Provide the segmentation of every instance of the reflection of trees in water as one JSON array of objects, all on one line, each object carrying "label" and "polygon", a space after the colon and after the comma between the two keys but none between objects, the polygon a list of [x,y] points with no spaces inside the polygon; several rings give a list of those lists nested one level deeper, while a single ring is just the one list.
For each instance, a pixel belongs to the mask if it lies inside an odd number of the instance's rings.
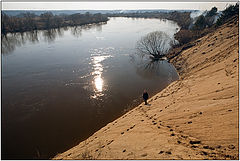
[{"label": "reflection of trees in water", "polygon": [[136,69],[136,73],[140,76],[145,79],[156,79],[164,77],[167,77],[168,84],[172,82],[173,81],[178,79],[178,75],[173,65],[169,63],[168,62],[167,60],[157,61],[150,61],[149,59],[145,58],[146,59],[137,57],[133,54],[134,55],[130,55],[130,60],[133,65],[134,63],[134,65]]},{"label": "reflection of trees in water", "polygon": [[56,29],[57,31],[58,37],[60,37],[64,36],[64,29],[62,28],[58,28]]},{"label": "reflection of trees in water", "polygon": [[16,48],[16,47],[20,47],[28,42],[30,42],[34,44],[37,43],[39,43],[40,39],[39,35],[41,35],[41,32],[44,39],[44,40],[48,42],[52,42],[56,39],[57,35],[58,37],[62,37],[63,35],[64,28],[57,28],[59,29],[44,30],[38,31],[38,30],[26,32],[20,33],[10,33],[5,35],[1,35],[2,41],[1,40],[2,50],[2,54],[8,54],[13,52]]},{"label": "reflection of trees in water", "polygon": [[81,37],[83,31],[88,31],[92,29],[96,29],[97,32],[102,32],[102,26],[108,23],[106,22],[101,22],[103,23],[91,24],[80,26],[75,26],[70,28],[72,35],[76,37]]},{"label": "reflection of trees in water", "polygon": [[69,27],[67,26],[60,28],[64,30],[64,31],[68,31]]},{"label": "reflection of trees in water", "polygon": [[137,74],[144,78],[149,79],[151,79],[159,76],[165,69],[161,68],[164,66],[162,65],[166,63],[165,61],[147,61],[143,62],[137,65],[137,71],[136,69]]},{"label": "reflection of trees in water", "polygon": [[1,35],[2,41],[1,40],[2,50],[2,54],[8,54],[14,51],[16,47],[19,47],[26,43],[25,38],[24,40],[24,36],[25,34],[23,33],[12,33],[14,34]]},{"label": "reflection of trees in water", "polygon": [[51,30],[47,30],[43,31],[43,36],[45,41],[49,43],[54,41],[56,39],[57,33],[55,29],[49,29]]},{"label": "reflection of trees in water", "polygon": [[49,43],[54,42],[57,37],[62,37],[63,35],[63,30],[65,29],[61,28],[56,28],[58,29],[54,29],[44,30],[43,33],[44,40]]},{"label": "reflection of trees in water", "polygon": [[80,37],[82,34],[82,27],[80,26],[74,26],[76,27],[71,27],[70,29],[73,36],[78,37]]},{"label": "reflection of trees in water", "polygon": [[15,46],[14,45],[10,45],[13,44],[8,42],[10,41],[14,41],[10,39],[12,38],[8,38],[7,35],[1,35],[1,42],[2,50],[1,48],[2,54],[7,54],[11,52],[15,49]]},{"label": "reflection of trees in water", "polygon": [[101,32],[102,32],[102,25],[107,24],[107,22],[103,23],[96,24],[96,31]]},{"label": "reflection of trees in water", "polygon": [[[38,35],[39,31],[35,30],[37,31],[28,32],[24,33],[26,34],[26,39],[25,42],[27,40],[33,43],[38,43],[39,41]],[[24,37],[22,37],[22,38],[24,42]]]},{"label": "reflection of trees in water", "polygon": [[[1,35],[2,54],[8,54],[13,52],[16,48],[17,47],[19,47],[23,45],[27,42],[35,43],[39,43],[40,39],[40,36],[42,36],[44,41],[51,43],[55,41],[57,37],[61,37],[64,35],[64,31],[66,31],[70,28],[69,27],[61,27],[63,28],[58,28],[46,30],[37,30],[28,32],[18,33],[9,33],[5,35]],[[70,27],[71,32],[74,36],[78,37],[81,36],[82,32],[83,31],[87,31],[91,29],[96,29],[96,31],[101,32],[102,30],[102,25],[107,24],[107,22],[103,23],[93,24],[81,26]]]}]

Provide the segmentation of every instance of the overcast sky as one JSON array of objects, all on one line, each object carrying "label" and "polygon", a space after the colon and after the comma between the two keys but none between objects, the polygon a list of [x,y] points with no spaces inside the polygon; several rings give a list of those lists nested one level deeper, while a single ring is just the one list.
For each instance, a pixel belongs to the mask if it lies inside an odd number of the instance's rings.
[{"label": "overcast sky", "polygon": [[2,9],[5,10],[114,10],[118,9],[121,10],[142,9],[168,9],[172,10],[185,9],[208,10],[215,6],[219,9],[217,10],[223,10],[227,5],[231,4],[235,4],[237,2],[227,2],[229,3],[223,2],[2,2]]}]

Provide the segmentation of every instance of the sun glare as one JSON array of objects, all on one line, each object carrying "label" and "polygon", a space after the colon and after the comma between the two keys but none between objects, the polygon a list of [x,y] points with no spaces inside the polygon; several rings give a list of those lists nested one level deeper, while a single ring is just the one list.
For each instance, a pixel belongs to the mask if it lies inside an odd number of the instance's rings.
[{"label": "sun glare", "polygon": [[103,78],[102,80],[101,75],[100,75],[94,78],[94,80],[95,86],[98,92],[102,92],[103,88]]},{"label": "sun glare", "polygon": [[91,75],[94,76],[92,83],[93,83],[94,89],[94,96],[93,94],[92,98],[96,98],[100,96],[103,96],[104,86],[104,79],[102,78],[102,74],[104,67],[102,63],[104,60],[112,56],[108,55],[106,55],[106,51],[104,51],[108,49],[104,49],[100,48],[102,49],[96,49],[89,51],[92,52],[91,57],[91,62],[93,71],[92,71]]}]

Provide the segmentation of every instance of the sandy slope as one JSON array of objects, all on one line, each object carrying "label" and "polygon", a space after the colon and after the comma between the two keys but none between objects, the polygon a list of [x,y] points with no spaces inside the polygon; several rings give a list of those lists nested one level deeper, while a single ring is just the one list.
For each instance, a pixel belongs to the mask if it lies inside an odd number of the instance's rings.
[{"label": "sandy slope", "polygon": [[239,145],[238,140],[238,112],[239,114],[238,104],[238,24],[229,23],[214,32],[207,35],[194,42],[195,46],[183,51],[178,57],[174,58],[173,62],[177,67],[181,66],[180,80],[173,83],[161,92],[151,98],[148,105],[142,104],[130,111],[120,118],[102,128],[93,135],[75,147],[61,154],[59,154],[53,159],[238,159]]}]

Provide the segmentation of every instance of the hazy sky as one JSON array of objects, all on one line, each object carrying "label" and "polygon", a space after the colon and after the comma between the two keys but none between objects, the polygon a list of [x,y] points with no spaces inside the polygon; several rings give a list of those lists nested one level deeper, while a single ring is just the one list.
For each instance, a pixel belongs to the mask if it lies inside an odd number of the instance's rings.
[{"label": "hazy sky", "polygon": [[217,10],[223,10],[227,5],[231,4],[235,4],[237,2],[227,2],[229,3],[223,2],[2,2],[2,9],[5,10],[113,10],[118,9],[122,10],[139,9],[171,9],[175,10],[180,9],[189,9],[204,10],[208,10],[215,6],[219,9]]}]

